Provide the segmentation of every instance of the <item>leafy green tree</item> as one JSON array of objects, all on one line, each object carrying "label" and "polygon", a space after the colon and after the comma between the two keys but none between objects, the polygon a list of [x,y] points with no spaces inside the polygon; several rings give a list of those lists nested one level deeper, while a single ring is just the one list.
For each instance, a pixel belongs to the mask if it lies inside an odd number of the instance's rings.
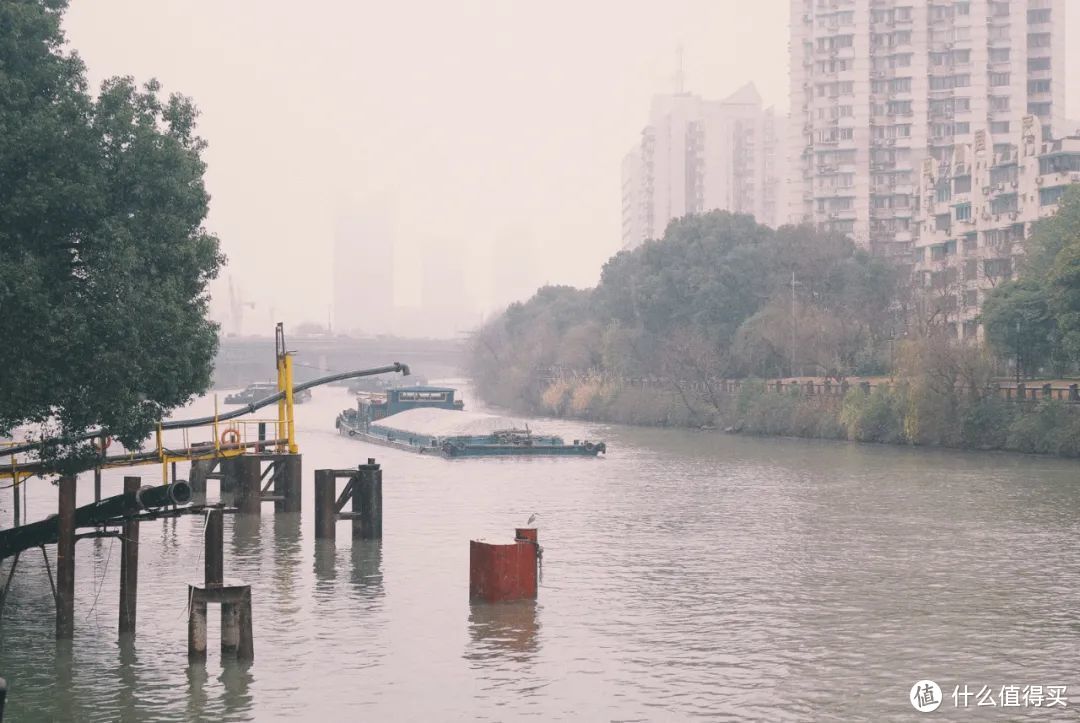
[{"label": "leafy green tree", "polygon": [[1050,306],[1050,301],[1045,282],[1038,279],[1026,277],[1017,281],[1007,282],[993,289],[984,302],[981,313],[981,318],[987,341],[999,359],[1015,359],[1018,365],[1018,373],[1030,375],[1050,361],[1057,343],[1058,328],[1057,321]]},{"label": "leafy green tree", "polygon": [[1068,188],[1060,200],[1056,211],[1053,215],[1039,220],[1035,225],[1031,235],[1024,243],[1025,254],[1020,267],[1020,277],[1036,279],[1047,279],[1053,271],[1058,254],[1069,245],[1080,243],[1080,184],[1075,184]]},{"label": "leafy green tree", "polygon": [[[136,447],[164,415],[208,387],[217,343],[217,327],[207,319],[207,285],[224,261],[216,238],[203,228],[209,200],[203,181],[202,140],[195,135],[196,109],[189,99],[175,95],[163,101],[156,81],[139,88],[129,77],[105,81],[96,99],[88,93],[84,66],[76,54],[65,49],[61,23],[67,0],[9,0],[0,4],[0,338],[0,434],[22,423],[40,423],[66,441],[101,426],[127,446]],[[77,457],[79,450],[67,444],[58,453]]]}]

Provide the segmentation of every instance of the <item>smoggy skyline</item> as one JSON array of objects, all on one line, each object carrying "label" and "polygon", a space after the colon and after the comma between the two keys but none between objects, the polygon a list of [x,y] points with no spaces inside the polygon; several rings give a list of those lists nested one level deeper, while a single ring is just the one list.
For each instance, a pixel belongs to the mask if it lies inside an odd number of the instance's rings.
[{"label": "smoggy skyline", "polygon": [[[254,306],[245,312],[248,331],[270,329],[271,314],[288,323],[327,320],[333,304],[334,234],[342,214],[386,199],[394,219],[394,297],[399,306],[417,307],[438,298],[438,290],[422,289],[424,259],[436,252],[464,261],[467,302],[480,313],[505,298],[505,278],[583,286],[596,283],[603,262],[619,248],[620,161],[645,125],[651,95],[673,90],[677,47],[682,46],[686,90],[719,98],[752,80],[766,103],[787,112],[788,1],[735,3],[688,0],[681,2],[500,3],[493,0],[411,4],[329,1],[300,5],[275,1],[73,0],[64,26],[70,43],[86,61],[92,82],[127,73],[141,82],[155,76],[167,91],[190,95],[201,110],[199,132],[209,142],[207,184],[212,197],[208,226],[219,235],[230,263],[214,287],[216,317],[228,318],[228,276]],[[503,247],[521,230],[529,235],[520,259]],[[1069,117],[1080,117],[1076,78],[1069,78]],[[1079,39],[1080,8],[1070,7],[1069,37]],[[1076,67],[1079,52],[1070,48],[1069,66]],[[527,264],[530,274],[506,265]],[[456,282],[446,292],[460,294]]]}]

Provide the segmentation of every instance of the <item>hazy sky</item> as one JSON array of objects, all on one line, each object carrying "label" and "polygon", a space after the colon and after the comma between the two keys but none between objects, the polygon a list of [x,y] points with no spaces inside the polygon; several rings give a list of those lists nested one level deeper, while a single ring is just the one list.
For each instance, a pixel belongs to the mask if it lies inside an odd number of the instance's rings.
[{"label": "hazy sky", "polygon": [[[424,250],[437,245],[468,261],[467,282],[474,303],[484,306],[492,297],[493,264],[492,243],[527,228],[541,258],[528,260],[537,280],[582,285],[595,284],[603,261],[617,249],[620,235],[620,162],[645,123],[651,94],[672,89],[677,45],[683,44],[686,89],[718,98],[752,79],[767,103],[787,108],[788,0],[546,0],[427,0],[409,3],[359,0],[72,0],[66,26],[69,40],[87,62],[93,84],[115,73],[158,78],[167,90],[191,95],[201,110],[200,133],[209,143],[207,180],[212,199],[209,227],[219,234],[230,262],[214,292],[223,298],[229,274],[257,306],[244,326],[270,325],[270,309],[283,321],[325,320],[332,298],[332,238],[339,209],[385,203],[392,208],[400,235],[396,258],[399,303],[417,302]],[[1070,38],[1080,40],[1080,10],[1071,1]],[[1078,92],[1074,81],[1069,88],[1070,117],[1077,117]]]}]

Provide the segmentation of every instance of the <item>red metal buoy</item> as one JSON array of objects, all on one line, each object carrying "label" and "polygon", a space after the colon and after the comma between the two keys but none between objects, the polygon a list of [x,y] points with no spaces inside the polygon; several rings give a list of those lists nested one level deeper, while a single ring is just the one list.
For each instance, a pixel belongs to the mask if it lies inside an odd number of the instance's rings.
[{"label": "red metal buoy", "polygon": [[488,602],[498,602],[537,598],[539,554],[538,535],[536,528],[517,528],[514,543],[506,544],[493,544],[474,540],[470,541],[470,599]]}]

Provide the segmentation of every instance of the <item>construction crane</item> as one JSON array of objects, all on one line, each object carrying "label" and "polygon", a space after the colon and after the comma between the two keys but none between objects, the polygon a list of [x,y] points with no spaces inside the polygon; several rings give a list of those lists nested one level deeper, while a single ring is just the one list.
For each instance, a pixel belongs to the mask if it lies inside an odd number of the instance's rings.
[{"label": "construction crane", "polygon": [[241,294],[234,285],[232,276],[230,273],[229,280],[230,313],[233,333],[240,336],[243,332],[243,313],[244,307],[254,309],[256,305],[254,302],[245,301]]}]

